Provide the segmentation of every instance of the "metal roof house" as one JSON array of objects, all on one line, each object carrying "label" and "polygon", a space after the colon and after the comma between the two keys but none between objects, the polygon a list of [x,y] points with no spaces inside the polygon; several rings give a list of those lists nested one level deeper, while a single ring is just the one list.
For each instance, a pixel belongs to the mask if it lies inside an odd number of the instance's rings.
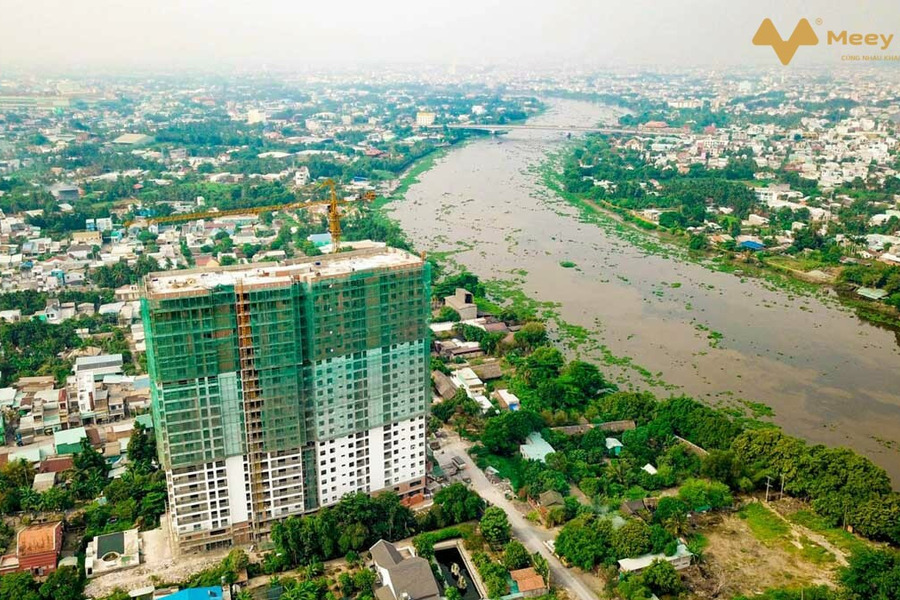
[{"label": "metal roof house", "polygon": [[544,440],[539,432],[533,432],[528,435],[524,444],[520,445],[520,452],[523,458],[527,460],[534,460],[545,463],[546,455],[556,452],[550,444]]},{"label": "metal roof house", "polygon": [[690,566],[693,555],[684,544],[678,543],[675,554],[671,556],[667,556],[663,554],[648,554],[635,558],[626,558],[618,561],[620,573],[628,573],[639,572],[648,567],[656,560],[664,560],[670,563],[677,570],[681,570]]}]

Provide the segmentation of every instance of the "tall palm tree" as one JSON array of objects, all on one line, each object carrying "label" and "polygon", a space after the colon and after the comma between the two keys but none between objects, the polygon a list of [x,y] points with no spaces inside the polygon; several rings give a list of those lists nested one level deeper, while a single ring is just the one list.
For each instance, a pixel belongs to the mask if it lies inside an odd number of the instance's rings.
[{"label": "tall palm tree", "polygon": [[293,585],[282,594],[282,600],[318,600],[318,590],[315,584],[311,581],[306,581]]},{"label": "tall palm tree", "polygon": [[675,512],[666,519],[664,523],[666,530],[670,532],[673,536],[678,537],[685,535],[688,529],[689,523],[687,516],[683,513]]}]

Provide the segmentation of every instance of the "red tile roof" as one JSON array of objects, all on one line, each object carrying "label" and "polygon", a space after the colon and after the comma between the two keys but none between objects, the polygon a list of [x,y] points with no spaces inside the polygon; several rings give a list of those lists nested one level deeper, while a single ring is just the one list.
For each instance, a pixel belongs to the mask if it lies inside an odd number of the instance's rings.
[{"label": "red tile roof", "polygon": [[517,584],[519,592],[528,592],[542,589],[546,587],[542,577],[536,572],[534,568],[526,568],[510,572],[510,576]]}]

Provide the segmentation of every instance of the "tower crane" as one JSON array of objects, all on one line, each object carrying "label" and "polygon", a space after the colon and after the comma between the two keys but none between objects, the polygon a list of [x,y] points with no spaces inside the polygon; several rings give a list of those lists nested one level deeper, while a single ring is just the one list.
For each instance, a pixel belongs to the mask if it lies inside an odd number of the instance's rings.
[{"label": "tower crane", "polygon": [[[351,204],[353,200],[339,199],[337,195],[337,184],[334,180],[329,178],[312,186],[311,190],[329,189],[329,198],[325,200],[292,202],[274,205],[185,213],[156,217],[151,217],[144,219],[146,223],[169,224],[216,217],[249,214],[258,214],[283,210],[295,210],[318,206],[329,206],[327,215],[329,226],[329,230],[332,240],[332,252],[339,252],[340,242],[342,235],[340,220],[341,213],[339,207],[343,205]],[[355,200],[371,201],[377,197],[374,192],[368,191],[358,196]],[[125,222],[126,227],[130,226],[134,221]]]},{"label": "tower crane", "polygon": [[[318,188],[329,188],[330,194],[328,214],[329,230],[332,241],[332,253],[338,253],[342,234],[340,219],[339,205],[347,202],[338,200],[336,193],[336,183],[333,179],[329,178],[318,185]],[[360,196],[360,199],[370,201],[375,199],[375,195],[373,191],[368,191]]]}]

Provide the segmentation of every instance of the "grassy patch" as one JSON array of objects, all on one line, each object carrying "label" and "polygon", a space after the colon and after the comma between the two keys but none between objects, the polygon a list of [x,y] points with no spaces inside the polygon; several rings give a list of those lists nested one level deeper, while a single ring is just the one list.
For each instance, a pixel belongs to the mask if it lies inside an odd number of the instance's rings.
[{"label": "grassy patch", "polygon": [[867,548],[869,544],[853,534],[842,529],[830,526],[822,517],[808,510],[801,510],[792,514],[787,517],[790,521],[803,526],[812,531],[821,535],[836,547],[848,553],[853,553],[858,552]]},{"label": "grassy patch", "polygon": [[476,463],[482,470],[490,466],[494,467],[499,473],[499,477],[503,479],[508,479],[514,490],[521,486],[521,460],[517,457],[506,457],[494,454],[485,454],[474,457]]},{"label": "grassy patch", "polygon": [[753,534],[759,541],[768,546],[777,546],[792,555],[797,556],[807,562],[816,565],[822,565],[836,562],[835,558],[830,552],[804,535],[797,538],[792,530],[791,525],[760,503],[752,503],[742,508],[738,515],[747,522]]},{"label": "grassy patch", "polygon": [[576,263],[572,262],[573,261],[563,260],[565,261],[560,261],[560,266],[564,268],[572,268],[576,267]]},{"label": "grassy patch", "polygon": [[807,561],[813,564],[819,565],[831,563],[835,563],[835,557],[824,548],[815,543],[807,537],[804,536],[800,538],[800,543],[804,546],[800,550],[800,555]]},{"label": "grassy patch", "polygon": [[745,520],[756,538],[762,542],[766,543],[770,543],[788,536],[790,532],[790,526],[771,511],[759,503],[750,503],[739,511],[738,516]]}]

